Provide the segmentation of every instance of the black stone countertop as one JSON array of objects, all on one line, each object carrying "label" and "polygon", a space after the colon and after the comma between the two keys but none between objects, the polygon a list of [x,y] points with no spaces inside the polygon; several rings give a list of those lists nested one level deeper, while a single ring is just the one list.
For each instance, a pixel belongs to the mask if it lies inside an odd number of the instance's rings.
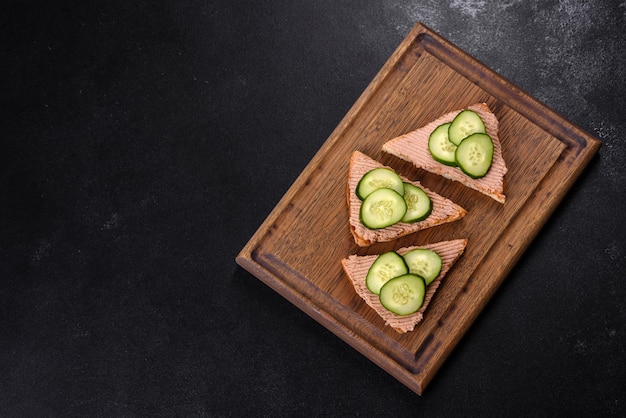
[{"label": "black stone countertop", "polygon": [[[0,5],[0,104],[0,417],[289,416],[601,416],[626,414],[626,247],[626,82],[626,4],[622,1],[329,1],[109,1],[61,2],[8,0]],[[234,258],[416,22],[422,22],[602,141],[601,149],[422,395],[418,396],[237,265]]]}]

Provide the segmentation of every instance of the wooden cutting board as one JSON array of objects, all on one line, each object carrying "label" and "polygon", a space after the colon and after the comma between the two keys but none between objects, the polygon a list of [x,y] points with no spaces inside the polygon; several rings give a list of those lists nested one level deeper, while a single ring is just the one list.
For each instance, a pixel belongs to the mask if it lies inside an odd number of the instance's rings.
[{"label": "wooden cutting board", "polygon": [[[581,130],[422,24],[417,24],[403,41],[237,257],[237,263],[418,394],[422,392],[554,210],[600,146],[600,141]],[[477,102],[486,102],[500,121],[499,135],[509,171],[506,176],[506,204],[501,204],[460,184],[426,172],[383,152],[380,147],[389,139],[418,128],[447,112],[463,108]],[[357,247],[349,230],[346,188],[349,159],[353,150],[358,150],[461,205],[469,212],[462,220],[416,233],[389,243],[381,243],[365,248]],[[411,245],[420,245],[458,238],[468,238],[466,251],[445,278],[427,309],[423,320],[412,333],[400,334],[388,326],[355,292],[341,266],[341,260],[352,254],[375,254]]]}]

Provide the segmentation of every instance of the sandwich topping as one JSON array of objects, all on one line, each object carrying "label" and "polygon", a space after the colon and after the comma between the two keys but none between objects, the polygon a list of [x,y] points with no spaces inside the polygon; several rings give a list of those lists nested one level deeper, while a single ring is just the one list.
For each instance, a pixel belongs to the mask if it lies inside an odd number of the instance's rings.
[{"label": "sandwich topping", "polygon": [[425,219],[432,212],[432,201],[423,189],[413,184],[404,181],[391,169],[384,167],[380,167],[368,171],[359,182],[356,189],[356,194],[362,202],[360,212],[360,219],[364,226],[371,229],[378,229],[387,227],[399,222],[412,223]]},{"label": "sandwich topping", "polygon": [[379,295],[380,303],[384,308],[397,315],[407,315],[418,311],[423,304],[427,286],[439,275],[442,265],[442,259],[436,251],[430,249],[416,248],[401,256],[395,251],[386,252],[378,256],[372,264],[366,276],[366,286],[373,293]]},{"label": "sandwich topping", "polygon": [[443,123],[436,127],[429,137],[428,142],[428,149],[434,160],[451,167],[459,167],[462,172],[474,179],[484,177],[491,167],[494,149],[493,140],[486,132],[485,125],[479,114],[472,110],[466,109],[457,114],[451,122]]}]

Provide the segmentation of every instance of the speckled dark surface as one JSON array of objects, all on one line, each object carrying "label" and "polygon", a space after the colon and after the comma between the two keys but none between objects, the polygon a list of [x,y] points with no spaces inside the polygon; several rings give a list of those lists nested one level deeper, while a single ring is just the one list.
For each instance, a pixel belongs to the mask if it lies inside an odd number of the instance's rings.
[{"label": "speckled dark surface", "polygon": [[[308,1],[196,1],[124,2],[118,0],[68,3],[9,0],[0,5],[0,105],[0,417],[291,416],[599,416],[626,415],[626,269],[626,140],[626,3],[618,1]],[[421,21],[602,141],[601,149],[420,398],[234,263],[234,258],[414,24]]]}]

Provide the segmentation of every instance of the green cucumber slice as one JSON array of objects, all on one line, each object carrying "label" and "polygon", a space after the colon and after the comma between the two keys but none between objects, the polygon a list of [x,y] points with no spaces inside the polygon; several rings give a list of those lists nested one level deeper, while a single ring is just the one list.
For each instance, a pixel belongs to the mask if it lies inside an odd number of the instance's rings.
[{"label": "green cucumber slice", "polygon": [[459,168],[466,174],[474,179],[484,177],[490,169],[492,163],[494,148],[493,142],[490,136],[486,134],[477,133],[471,135],[463,140],[456,149],[455,156]]},{"label": "green cucumber slice", "polygon": [[369,269],[366,278],[366,285],[371,292],[375,294],[379,294],[381,288],[385,283],[391,279],[408,273],[409,270],[404,258],[394,251],[389,251],[378,256]]},{"label": "green cucumber slice", "polygon": [[465,138],[475,133],[486,133],[486,131],[484,123],[478,114],[471,110],[467,109],[462,111],[454,118],[449,127],[448,133],[448,137],[451,142],[458,146]]},{"label": "green cucumber slice", "polygon": [[360,210],[360,219],[362,224],[368,228],[373,229],[385,228],[398,222],[403,218],[407,210],[407,205],[403,196],[394,190],[387,188],[381,188],[372,192],[363,200]]},{"label": "green cucumber slice", "polygon": [[456,166],[457,164],[455,158],[456,145],[450,141],[448,136],[450,123],[445,123],[440,125],[429,135],[428,148],[433,158],[440,163],[450,166]]},{"label": "green cucumber slice", "polygon": [[426,291],[425,281],[422,277],[412,274],[406,274],[389,280],[381,287],[379,295],[379,300],[384,307],[395,314],[403,316],[411,314],[418,311],[421,307],[423,303]]},{"label": "green cucumber slice", "polygon": [[407,252],[403,257],[409,268],[409,273],[418,275],[423,278],[427,286],[434,281],[435,278],[440,274],[442,266],[442,260],[438,253],[432,250],[419,248]]},{"label": "green cucumber slice", "polygon": [[412,223],[426,219],[432,211],[432,202],[429,196],[421,188],[409,183],[404,183],[404,199],[407,205],[407,211],[401,221],[407,223]]},{"label": "green cucumber slice", "polygon": [[364,200],[369,194],[378,189],[383,188],[387,188],[395,190],[398,194],[404,194],[403,182],[399,175],[392,170],[387,168],[379,167],[381,168],[376,168],[369,171],[361,178],[356,188],[356,195],[360,200]]}]

